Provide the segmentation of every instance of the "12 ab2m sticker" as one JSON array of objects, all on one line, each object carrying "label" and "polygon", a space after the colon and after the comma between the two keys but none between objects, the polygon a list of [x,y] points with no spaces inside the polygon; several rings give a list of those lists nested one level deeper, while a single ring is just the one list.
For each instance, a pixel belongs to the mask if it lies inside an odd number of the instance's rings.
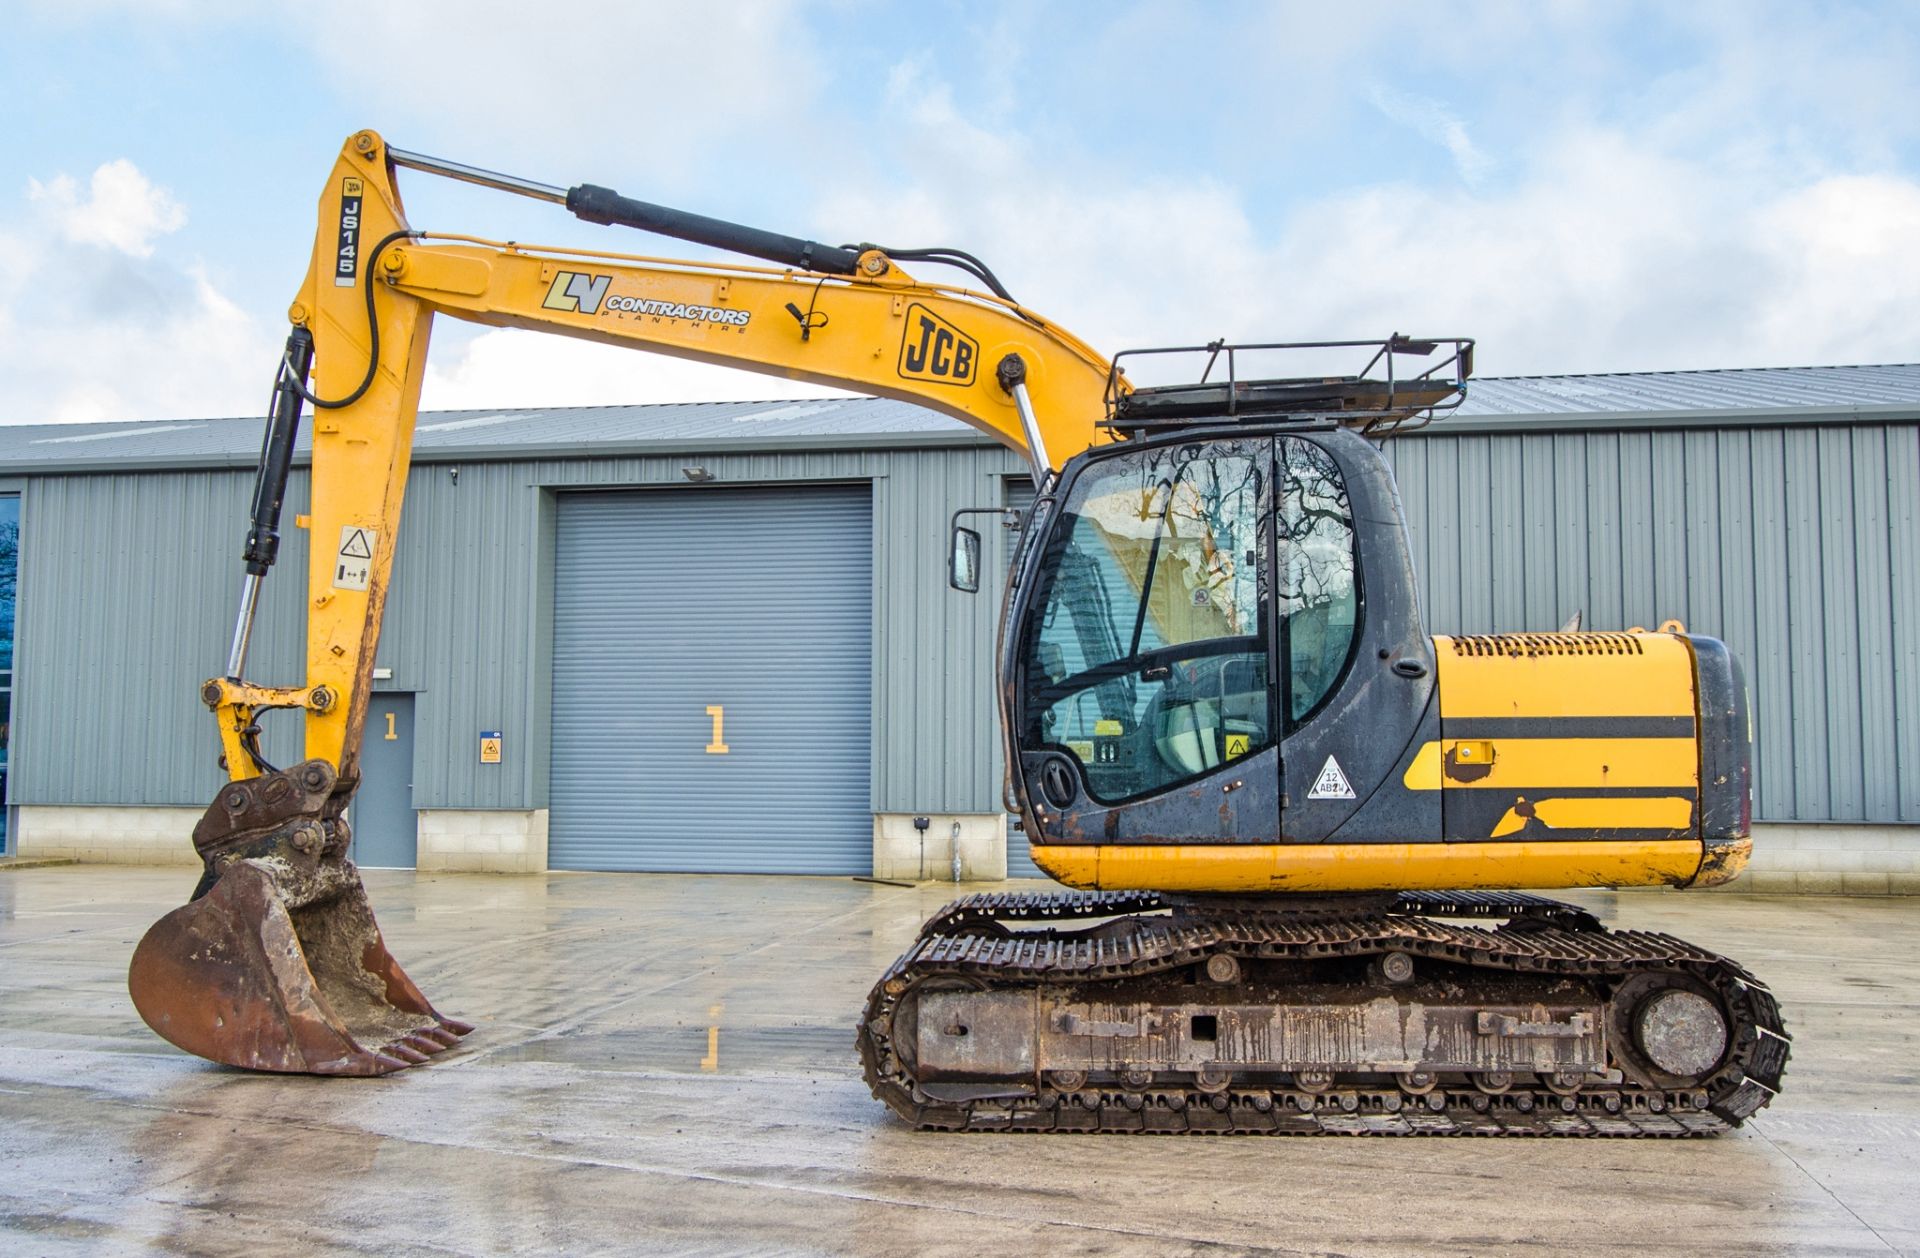
[{"label": "12 ab2m sticker", "polygon": [[956,385],[970,385],[975,379],[979,358],[979,346],[977,341],[921,304],[913,303],[908,308],[897,373],[904,378]]}]

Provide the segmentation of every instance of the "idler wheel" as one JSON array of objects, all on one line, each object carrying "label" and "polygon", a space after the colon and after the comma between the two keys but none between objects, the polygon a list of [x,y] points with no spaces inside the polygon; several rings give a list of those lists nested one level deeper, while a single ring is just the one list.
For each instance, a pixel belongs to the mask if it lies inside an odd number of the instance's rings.
[{"label": "idler wheel", "polygon": [[1726,1019],[1715,1002],[1695,992],[1670,987],[1643,1000],[1634,1014],[1633,1027],[1637,1045],[1652,1064],[1669,1075],[1688,1078],[1704,1075],[1718,1065],[1727,1047],[1728,1031]]}]

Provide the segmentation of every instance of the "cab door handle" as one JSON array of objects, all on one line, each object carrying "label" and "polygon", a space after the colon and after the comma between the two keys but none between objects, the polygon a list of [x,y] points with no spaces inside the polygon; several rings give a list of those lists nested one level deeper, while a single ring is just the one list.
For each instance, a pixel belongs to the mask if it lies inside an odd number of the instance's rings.
[{"label": "cab door handle", "polygon": [[1403,677],[1416,679],[1425,676],[1428,670],[1423,662],[1414,658],[1403,658],[1394,661],[1391,667],[1394,673]]}]

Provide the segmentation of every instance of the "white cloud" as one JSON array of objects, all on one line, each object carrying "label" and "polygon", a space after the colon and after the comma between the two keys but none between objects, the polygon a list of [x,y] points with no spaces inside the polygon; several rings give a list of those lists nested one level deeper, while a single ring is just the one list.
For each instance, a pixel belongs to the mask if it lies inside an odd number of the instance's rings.
[{"label": "white cloud", "polygon": [[28,199],[41,205],[51,217],[60,236],[71,243],[104,246],[140,259],[152,256],[155,238],[180,230],[187,223],[184,209],[166,189],[153,185],[132,162],[121,158],[101,165],[92,173],[87,194],[83,198],[76,180],[62,173],[45,182],[28,178]]},{"label": "white cloud", "polygon": [[389,0],[340,0],[329,9],[329,22],[340,30],[375,31],[384,47],[430,49],[397,72],[390,57],[368,56],[362,39],[317,39],[312,49],[336,77],[339,90],[400,147],[439,152],[431,145],[485,142],[480,152],[446,150],[442,155],[561,183],[613,180],[617,171],[645,172],[651,186],[631,193],[650,200],[663,185],[712,176],[717,147],[730,141],[740,147],[725,157],[729,177],[751,179],[757,173],[741,164],[756,152],[764,161],[803,143],[825,152],[825,139],[807,127],[826,57],[815,49],[798,0],[734,0],[721,4],[637,4],[627,0],[578,0],[540,7],[537,37],[529,37],[528,8],[521,0],[465,0],[461,4],[393,3]]},{"label": "white cloud", "polygon": [[[959,112],[952,94],[911,65],[894,76],[906,129],[886,146],[892,168],[867,170],[821,199],[821,220],[880,224],[891,244],[956,244],[987,259],[1014,293],[1103,349],[1235,339],[1313,339],[1405,333],[1478,336],[1484,374],[1592,372],[1912,360],[1919,337],[1920,250],[1913,249],[1920,184],[1900,175],[1847,176],[1807,166],[1800,157],[1665,144],[1658,133],[1566,123],[1547,125],[1491,179],[1446,186],[1395,181],[1342,186],[1295,202],[1285,217],[1258,217],[1237,187],[1210,179],[1175,179],[1142,165],[1098,164],[1007,129],[984,132]],[[1471,167],[1479,150],[1433,113],[1422,123]]]},{"label": "white cloud", "polygon": [[1296,306],[1271,312],[1276,323],[1300,334],[1306,312],[1322,326],[1480,336],[1482,370],[1489,373],[1646,370],[1912,360],[1920,260],[1906,243],[1920,226],[1920,185],[1893,177],[1824,179],[1757,188],[1705,165],[1653,154],[1617,133],[1565,135],[1523,182],[1495,196],[1394,186],[1329,198],[1298,217],[1263,264],[1287,278]]},{"label": "white cloud", "polygon": [[[402,72],[340,40],[314,44],[329,89],[404,145],[560,183],[589,177],[640,196],[839,240],[956,245],[986,258],[1016,295],[1107,351],[1142,344],[1417,333],[1476,334],[1486,372],[1600,371],[1913,359],[1920,294],[1920,183],[1899,172],[1920,123],[1885,104],[1914,94],[1913,39],[1857,15],[1744,21],[1735,5],[1704,5],[1636,19],[1578,4],[1454,12],[1274,5],[1195,22],[1190,6],[1145,2],[1116,6],[1069,48],[1031,5],[983,10],[967,48],[909,55],[872,45],[830,47],[821,9],[775,0],[703,8],[593,0],[555,7],[531,50],[514,0],[409,5],[343,0],[335,19],[395,46],[435,49]],[[31,185],[22,213],[0,205],[0,418],[178,416],[256,411],[277,344],[277,303],[248,320],[180,245],[185,208],[125,161],[78,180],[59,175]],[[427,374],[425,406],[482,407],[818,395],[801,384],[525,332],[442,333]],[[235,0],[74,0],[74,13],[160,14],[154,21],[246,22]],[[517,233],[525,205],[434,217],[434,181],[407,177],[420,225]],[[1385,158],[1410,146],[1375,110],[1447,153],[1462,178],[1412,182]],[[1634,23],[1691,33],[1659,74],[1618,68],[1638,55]],[[1379,48],[1385,35],[1421,50],[1427,71],[1395,74]],[[1259,73],[1284,49],[1309,49],[1280,93]],[[941,267],[909,265],[927,278],[958,279]]]},{"label": "white cloud", "polygon": [[1464,122],[1440,102],[1402,92],[1380,84],[1369,90],[1369,100],[1385,116],[1412,129],[1424,138],[1442,147],[1449,153],[1460,176],[1470,184],[1477,183],[1493,165],[1492,159],[1473,144]]},{"label": "white cloud", "polygon": [[77,181],[63,174],[28,184],[26,211],[10,223],[0,206],[0,408],[0,422],[34,423],[245,414],[263,407],[275,360],[274,342],[247,312],[222,292],[198,261],[170,253],[162,241],[184,221],[185,210],[128,161],[109,162],[94,173],[84,196]]}]

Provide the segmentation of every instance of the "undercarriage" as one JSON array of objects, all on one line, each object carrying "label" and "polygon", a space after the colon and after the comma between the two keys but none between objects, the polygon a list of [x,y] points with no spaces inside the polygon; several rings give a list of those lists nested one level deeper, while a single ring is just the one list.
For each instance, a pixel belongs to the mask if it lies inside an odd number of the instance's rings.
[{"label": "undercarriage", "polygon": [[1253,1134],[1714,1135],[1734,1128],[1772,1099],[1787,1063],[1789,1041],[1772,994],[1734,962],[1664,934],[1608,931],[1585,909],[1540,897],[1504,892],[1430,892],[1288,901],[1087,892],[968,896],[938,913],[871,992],[857,1039],[872,1092],[916,1128],[954,1130]]}]

